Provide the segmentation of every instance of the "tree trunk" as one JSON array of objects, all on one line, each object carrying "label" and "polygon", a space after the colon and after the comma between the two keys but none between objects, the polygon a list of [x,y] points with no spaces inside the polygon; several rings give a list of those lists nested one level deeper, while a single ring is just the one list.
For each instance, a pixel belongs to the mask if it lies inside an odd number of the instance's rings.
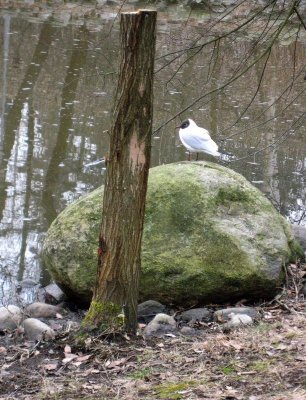
[{"label": "tree trunk", "polygon": [[[114,122],[111,130],[110,157],[107,166],[98,254],[98,268],[96,284],[91,305],[84,322],[85,324],[93,324],[101,330],[116,330],[123,325],[128,332],[135,333],[137,326],[137,307],[140,265],[140,254],[151,147],[153,103],[153,78],[155,42],[156,11],[140,10],[135,13],[122,13],[120,22],[121,40],[121,63],[116,98],[116,107],[114,113]],[[124,319],[120,319],[119,314],[123,314]]]}]

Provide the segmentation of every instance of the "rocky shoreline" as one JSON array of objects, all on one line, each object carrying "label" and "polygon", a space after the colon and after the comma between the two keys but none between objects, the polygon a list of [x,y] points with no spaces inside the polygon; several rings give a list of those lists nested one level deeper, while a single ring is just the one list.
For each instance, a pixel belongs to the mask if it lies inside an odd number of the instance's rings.
[{"label": "rocky shoreline", "polygon": [[[157,301],[149,300],[138,305],[139,328],[145,337],[153,336],[158,337],[169,334],[180,335],[196,335],[197,332],[195,328],[197,325],[214,323],[224,329],[230,329],[237,328],[244,325],[251,325],[255,321],[260,319],[260,314],[255,307],[237,307],[221,308],[215,311],[211,308],[195,308],[181,312],[172,310],[168,314],[166,307]],[[23,338],[30,341],[46,341],[55,339],[57,335],[68,331],[81,329],[81,319],[84,314],[84,311],[72,312],[62,304],[55,305],[39,302],[35,302],[23,308],[14,305],[10,305],[0,308],[0,332],[10,334],[14,333],[15,337]]]}]

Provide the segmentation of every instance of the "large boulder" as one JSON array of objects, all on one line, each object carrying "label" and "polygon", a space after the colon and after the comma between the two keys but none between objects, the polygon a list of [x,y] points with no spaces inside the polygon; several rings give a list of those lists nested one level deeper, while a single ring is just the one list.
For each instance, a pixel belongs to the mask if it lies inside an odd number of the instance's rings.
[{"label": "large boulder", "polygon": [[[150,170],[142,250],[142,269],[140,285],[140,300],[154,299],[166,303],[184,304],[197,301],[203,303],[232,301],[239,298],[258,299],[267,299],[273,297],[282,279],[282,266],[291,256],[295,244],[289,225],[258,189],[254,187],[238,173],[214,163],[206,162],[185,162],[154,167]],[[90,300],[96,276],[97,254],[97,241],[100,223],[103,188],[99,188],[67,207],[57,218],[50,227],[43,247],[43,258],[57,284],[71,297],[79,303],[86,305]]]}]

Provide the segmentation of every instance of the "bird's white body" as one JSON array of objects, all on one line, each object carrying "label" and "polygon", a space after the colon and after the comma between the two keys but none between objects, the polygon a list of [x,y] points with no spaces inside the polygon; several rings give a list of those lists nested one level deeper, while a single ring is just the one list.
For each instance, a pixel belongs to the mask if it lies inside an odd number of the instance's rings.
[{"label": "bird's white body", "polygon": [[198,127],[194,121],[190,119],[188,119],[181,124],[179,132],[180,139],[185,148],[190,152],[197,153],[201,152],[209,154],[216,157],[220,157],[220,153],[218,151],[218,146],[211,138],[208,131],[204,128]]}]

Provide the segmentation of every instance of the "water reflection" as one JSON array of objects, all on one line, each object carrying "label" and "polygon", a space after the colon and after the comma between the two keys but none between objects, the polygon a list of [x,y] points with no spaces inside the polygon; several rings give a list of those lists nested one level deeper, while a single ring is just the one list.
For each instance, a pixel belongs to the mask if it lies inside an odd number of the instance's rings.
[{"label": "water reflection", "polygon": [[[49,225],[56,217],[57,213],[55,201],[55,194],[57,186],[60,181],[61,171],[65,166],[65,160],[67,156],[67,151],[69,143],[69,135],[74,133],[74,106],[77,101],[77,88],[81,73],[86,64],[86,60],[88,45],[88,32],[85,28],[79,30],[73,40],[73,46],[69,63],[63,83],[61,103],[59,114],[59,124],[54,129],[54,135],[56,135],[56,141],[46,173],[44,182],[42,198],[42,205],[45,210],[45,215]],[[75,143],[74,148],[79,149],[78,158],[79,167],[82,167],[82,152],[84,152],[84,146],[85,136],[73,139]],[[76,185],[77,176],[72,176],[70,180],[73,185]],[[70,191],[75,192],[75,186],[71,186]]]},{"label": "water reflection", "polygon": [[[117,25],[107,19],[99,26],[57,26],[49,21],[35,23],[6,14],[0,18],[0,29],[2,33],[1,55],[0,186],[0,257],[2,302],[7,305],[18,291],[25,302],[33,301],[38,282],[47,283],[50,278],[41,266],[39,254],[45,232],[55,217],[67,204],[103,183],[104,165],[98,161],[107,153],[109,139],[108,134],[113,103],[119,45]],[[207,128],[225,151],[234,154],[233,158],[223,159],[223,163],[240,172],[268,195],[279,210],[293,220],[305,224],[305,130],[303,116],[305,100],[305,84],[302,79],[305,72],[304,58],[306,46],[303,42],[282,44],[273,49],[262,84],[254,98],[254,92],[261,78],[261,66],[246,72],[244,79],[234,82],[220,93],[203,96],[217,88],[239,64],[247,46],[249,39],[240,37],[225,43],[221,49],[222,58],[216,57],[212,46],[181,67],[179,59],[156,74],[155,91],[155,128],[194,101],[193,108],[181,116],[193,118],[199,125]],[[158,37],[156,71],[164,65],[161,55],[175,51],[195,39],[203,23],[192,23],[182,32],[181,25],[171,24],[161,16]],[[157,130],[153,138],[152,165],[184,160],[186,155],[174,127],[179,123],[178,119]],[[33,282],[30,290],[25,283],[21,291],[17,282]],[[293,52],[295,56],[295,72],[292,76]],[[213,69],[206,62],[215,57]],[[195,102],[201,95],[203,100]],[[252,107],[247,107],[252,99]]]}]

